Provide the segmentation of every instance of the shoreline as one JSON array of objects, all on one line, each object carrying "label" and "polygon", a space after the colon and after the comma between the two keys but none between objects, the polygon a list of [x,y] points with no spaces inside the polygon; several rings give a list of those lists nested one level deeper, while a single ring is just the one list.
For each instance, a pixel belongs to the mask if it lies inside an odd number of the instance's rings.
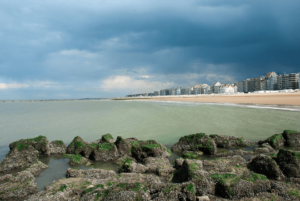
[{"label": "shoreline", "polygon": [[[171,96],[147,97],[127,97],[118,100],[143,100],[165,101],[188,102],[214,103],[234,104],[249,105],[262,105],[266,106],[270,105],[287,106],[300,106],[300,90],[299,92],[289,93],[255,94],[254,93],[248,94],[230,94],[226,95],[224,94],[202,95],[195,96],[191,95]],[[119,99],[110,99],[113,100],[117,100]]]}]

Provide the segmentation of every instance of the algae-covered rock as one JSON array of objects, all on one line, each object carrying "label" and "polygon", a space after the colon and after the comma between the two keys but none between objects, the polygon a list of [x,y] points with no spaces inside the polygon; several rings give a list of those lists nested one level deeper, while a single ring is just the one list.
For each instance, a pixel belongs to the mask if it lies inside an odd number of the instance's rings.
[{"label": "algae-covered rock", "polygon": [[0,167],[0,172],[6,172],[11,170],[20,168],[24,168],[28,167],[32,165],[38,161],[39,152],[32,146],[27,144],[19,144],[19,145],[11,149],[9,153],[7,154],[5,159],[1,162]]},{"label": "algae-covered rock", "polygon": [[263,143],[262,145],[261,143],[259,148],[255,148],[254,151],[256,153],[268,153],[273,152],[275,151],[272,146],[271,147],[269,143]]},{"label": "algae-covered rock", "polygon": [[62,140],[57,140],[53,141],[49,144],[50,154],[65,154],[66,152],[66,146]]},{"label": "algae-covered rock", "polygon": [[282,134],[275,134],[265,140],[257,142],[260,144],[269,143],[269,146],[270,144],[273,148],[277,148],[284,147],[285,143],[285,139],[283,138]]},{"label": "algae-covered rock", "polygon": [[125,139],[120,136],[118,136],[116,141],[115,144],[117,146],[119,153],[121,156],[126,155],[130,156],[132,155],[131,150],[132,152],[132,143],[130,142],[134,141],[138,141],[138,139],[133,138],[129,138]]},{"label": "algae-covered rock", "polygon": [[202,161],[200,160],[195,160],[185,159],[181,166],[178,169],[177,167],[175,173],[174,171],[173,181],[176,182],[184,182],[192,180],[193,178],[197,178],[197,172],[201,170],[203,167]]},{"label": "algae-covered rock", "polygon": [[223,148],[240,147],[247,147],[252,146],[256,143],[247,140],[242,137],[238,137],[232,136],[222,135],[212,134],[208,136],[214,140],[218,148]]},{"label": "algae-covered rock", "polygon": [[218,195],[224,198],[235,199],[239,200],[240,199],[246,197],[254,197],[258,194],[256,193],[265,192],[269,192],[271,189],[271,184],[269,180],[263,175],[258,174],[251,172],[245,172],[244,174],[239,176],[234,174],[211,174],[210,177],[217,182],[216,183],[215,189],[216,195]]},{"label": "algae-covered rock", "polygon": [[118,150],[114,143],[102,143],[97,145],[96,145],[90,155],[89,158],[94,161],[112,162],[112,161],[116,160],[119,156]]},{"label": "algae-covered rock", "polygon": [[145,173],[147,170],[149,168],[141,164],[137,163],[131,159],[129,158],[125,158],[122,162],[122,164],[119,170],[120,173],[124,172],[139,173]]},{"label": "algae-covered rock", "polygon": [[110,170],[97,169],[81,170],[73,169],[69,168],[66,173],[66,177],[69,178],[82,178],[99,179],[108,179],[113,178],[117,175],[116,174],[114,171]]},{"label": "algae-covered rock", "polygon": [[168,151],[167,147],[161,144],[154,140],[149,140],[145,141],[131,141],[132,148],[131,153],[132,151],[132,157],[133,157],[138,161],[142,162],[143,160],[144,159],[148,157],[168,157],[171,155]]},{"label": "algae-covered rock", "polygon": [[300,152],[280,149],[276,159],[277,163],[284,174],[288,177],[300,177]]},{"label": "algae-covered rock", "polygon": [[300,147],[300,132],[299,132],[292,130],[284,130],[283,134],[282,135],[285,140],[287,146],[296,147]]},{"label": "algae-covered rock", "polygon": [[201,151],[205,153],[205,154],[214,155],[217,153],[217,147],[215,142],[214,139],[211,138],[203,133],[198,133],[196,134],[188,135],[180,138],[179,142],[172,146],[172,150],[176,152],[182,153],[188,151]]},{"label": "algae-covered rock", "polygon": [[276,160],[272,159],[270,156],[260,155],[251,160],[249,163],[249,168],[251,168],[254,172],[265,175],[269,178],[271,179],[280,180],[284,178],[284,176],[277,163]]},{"label": "algae-covered rock", "polygon": [[87,158],[89,158],[89,157],[93,150],[96,145],[97,147],[97,144],[91,144],[87,142],[84,141],[80,136],[76,136],[68,146],[67,149],[66,153],[71,154],[79,154]]},{"label": "algae-covered rock", "polygon": [[175,170],[167,158],[161,157],[149,157],[145,159],[144,160],[143,162],[147,168],[147,172],[155,173],[156,174],[160,176],[167,176],[173,172],[175,171]]},{"label": "algae-covered rock", "polygon": [[11,150],[15,148],[16,147],[23,147],[27,145],[30,145],[34,147],[40,154],[40,155],[44,155],[49,156],[50,154],[49,142],[47,138],[44,136],[39,136],[35,138],[23,139],[13,142],[9,145],[10,149]]},{"label": "algae-covered rock", "polygon": [[35,179],[33,175],[28,171],[24,171],[17,173],[16,177],[11,175],[12,174],[7,174],[4,176],[0,177],[0,200],[11,201],[27,200],[29,197],[34,194],[37,193],[37,187],[35,183],[34,182]]},{"label": "algae-covered rock", "polygon": [[72,166],[81,165],[85,164],[90,161],[88,159],[84,157],[79,154],[64,154],[63,157],[66,158],[70,159],[69,163],[68,164]]}]

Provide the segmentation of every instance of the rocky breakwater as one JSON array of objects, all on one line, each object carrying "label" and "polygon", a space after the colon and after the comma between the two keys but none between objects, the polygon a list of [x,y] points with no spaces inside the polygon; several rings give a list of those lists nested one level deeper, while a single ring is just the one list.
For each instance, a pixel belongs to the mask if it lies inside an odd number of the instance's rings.
[{"label": "rocky breakwater", "polygon": [[[207,200],[300,200],[300,152],[295,150],[300,146],[298,142],[300,138],[300,132],[286,130],[280,134],[276,134],[265,140],[257,142],[248,141],[243,138],[215,134],[209,135],[201,133],[184,136],[172,147],[173,151],[182,156],[171,162],[167,159],[172,155],[171,150],[154,140],[148,140],[142,141],[135,138],[129,138],[125,139],[119,136],[116,140],[109,134],[103,135],[100,139],[90,143],[85,141],[79,136],[75,137],[68,147],[57,141],[49,143],[45,140],[42,147],[38,147],[33,143],[29,143],[32,139],[27,140],[22,149],[18,149],[18,145],[11,147],[11,151],[3,162],[5,171],[14,168],[24,168],[16,175],[7,174],[0,178],[0,200],[28,200],[32,201],[39,200],[43,201],[54,200],[130,200],[134,201],[139,200],[182,200],[186,201]],[[37,192],[34,182],[35,178],[41,171],[41,164],[36,156],[47,153],[52,154],[60,153],[69,158],[71,165],[89,164],[97,162],[110,162],[119,165],[118,173],[110,170],[94,169],[85,170],[67,169],[66,177],[55,181],[41,192]],[[29,157],[24,165],[20,165],[21,157],[25,157],[27,153]],[[252,155],[249,161],[244,158],[244,154]],[[242,150],[248,147],[256,148],[251,151]],[[18,159],[15,165],[9,165],[14,163],[11,158]],[[206,155],[211,157],[202,157]]]}]

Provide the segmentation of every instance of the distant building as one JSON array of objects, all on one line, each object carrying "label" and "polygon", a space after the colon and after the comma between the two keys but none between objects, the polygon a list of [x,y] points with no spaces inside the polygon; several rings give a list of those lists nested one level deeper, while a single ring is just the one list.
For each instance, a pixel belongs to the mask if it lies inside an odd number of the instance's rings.
[{"label": "distant building", "polygon": [[277,88],[278,90],[289,89],[289,75],[287,74],[282,74],[284,75],[279,75],[277,78]]},{"label": "distant building", "polygon": [[276,90],[277,88],[277,79],[278,75],[274,72],[269,72],[271,73],[266,74],[265,79],[265,90]]},{"label": "distant building", "polygon": [[293,73],[289,74],[289,89],[298,89],[299,87],[299,73]]},{"label": "distant building", "polygon": [[210,86],[206,84],[202,84],[201,87],[201,94],[210,94],[211,92],[211,87]]},{"label": "distant building", "polygon": [[235,85],[231,85],[227,84],[228,85],[223,84],[225,85],[221,85],[219,93],[231,94],[235,93]]},{"label": "distant building", "polygon": [[181,95],[181,87],[177,87],[175,93],[175,95]]},{"label": "distant building", "polygon": [[201,86],[203,85],[199,84],[201,85],[195,85],[193,88],[193,94],[198,95],[196,94],[201,94]]},{"label": "distant building", "polygon": [[216,93],[216,94],[220,93],[221,83],[217,82],[215,82],[213,86],[212,84],[212,93]]},{"label": "distant building", "polygon": [[170,90],[168,89],[162,89],[164,90],[160,90],[160,95],[163,96],[170,95]]},{"label": "distant building", "polygon": [[176,89],[172,87],[170,90],[170,95],[175,95],[176,93]]},{"label": "distant building", "polygon": [[154,91],[154,94],[152,95],[156,96],[160,96],[160,91]]},{"label": "distant building", "polygon": [[244,81],[239,81],[241,82],[236,82],[235,84],[237,88],[237,92],[244,92],[245,91],[244,88]]}]

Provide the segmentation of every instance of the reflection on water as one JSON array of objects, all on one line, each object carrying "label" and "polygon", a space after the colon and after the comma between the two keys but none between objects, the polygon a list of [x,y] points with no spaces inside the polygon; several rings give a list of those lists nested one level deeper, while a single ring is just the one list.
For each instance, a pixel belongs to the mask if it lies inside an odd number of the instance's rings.
[{"label": "reflection on water", "polygon": [[108,170],[112,170],[116,172],[118,171],[118,166],[114,164],[102,162],[96,163],[93,165],[88,167],[82,166],[84,165],[78,166],[69,166],[68,161],[69,163],[69,159],[62,158],[62,155],[55,155],[52,157],[40,157],[39,160],[45,164],[48,165],[48,168],[42,172],[39,176],[35,181],[37,184],[38,191],[43,191],[46,186],[51,184],[54,180],[58,180],[62,178],[65,178],[66,172],[68,168],[81,169],[85,170],[93,168],[103,169]]}]

